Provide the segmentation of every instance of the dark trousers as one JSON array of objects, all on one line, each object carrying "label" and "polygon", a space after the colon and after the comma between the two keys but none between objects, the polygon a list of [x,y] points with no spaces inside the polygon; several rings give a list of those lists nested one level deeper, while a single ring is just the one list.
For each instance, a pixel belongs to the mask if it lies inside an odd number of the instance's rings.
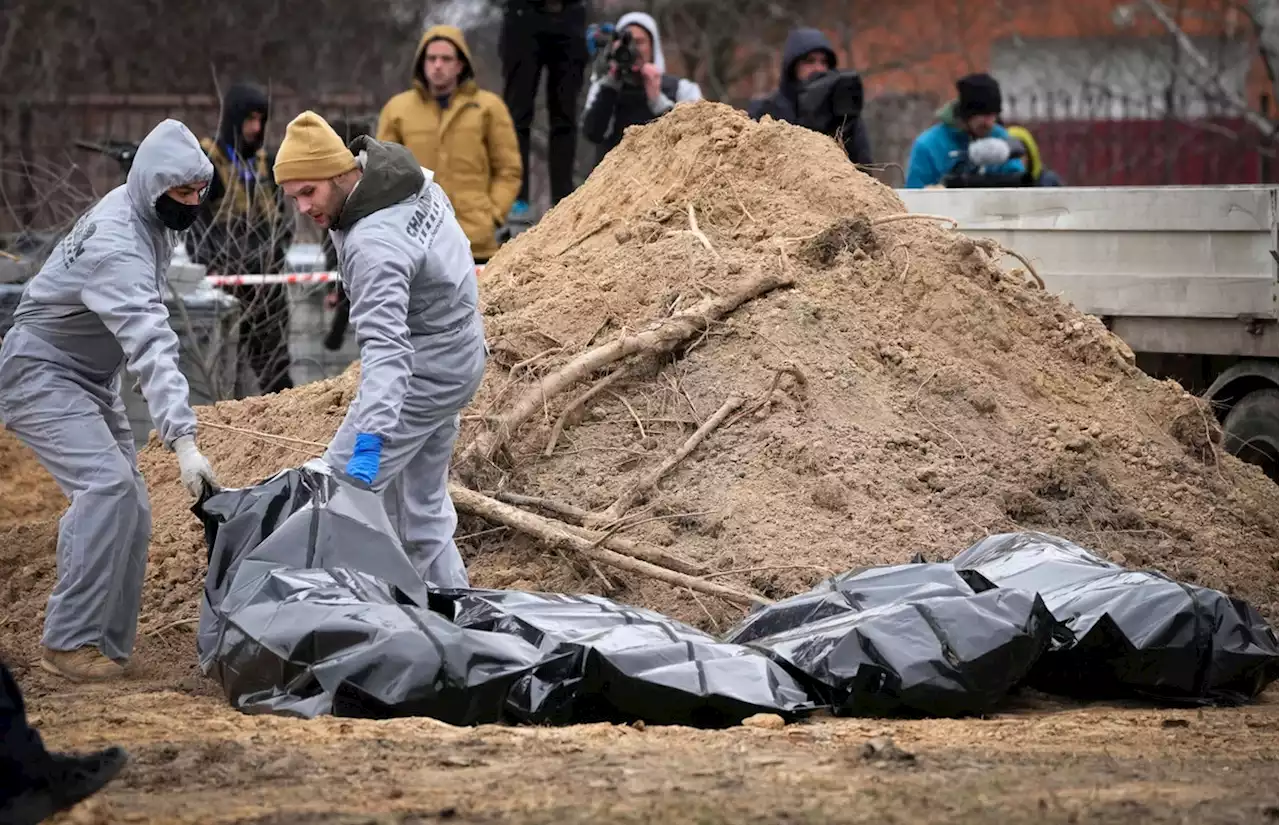
[{"label": "dark trousers", "polygon": [[38,775],[39,769],[50,759],[38,733],[28,725],[21,693],[9,670],[0,661],[0,801],[10,797],[25,789],[33,775]]},{"label": "dark trousers", "polygon": [[501,32],[500,49],[504,78],[504,99],[514,121],[523,164],[523,177],[519,198],[528,202],[530,134],[539,82],[545,67],[547,74],[546,94],[550,129],[549,152],[549,171],[552,205],[558,202],[574,190],[574,159],[577,137],[577,106],[587,62],[586,35],[586,6],[582,0],[566,0],[546,4],[532,0],[507,0]]},{"label": "dark trousers", "polygon": [[239,345],[242,356],[256,375],[261,393],[274,393],[294,386],[289,373],[290,359],[288,348],[289,307],[285,285],[234,286],[231,291],[241,304],[241,315],[239,329]]}]

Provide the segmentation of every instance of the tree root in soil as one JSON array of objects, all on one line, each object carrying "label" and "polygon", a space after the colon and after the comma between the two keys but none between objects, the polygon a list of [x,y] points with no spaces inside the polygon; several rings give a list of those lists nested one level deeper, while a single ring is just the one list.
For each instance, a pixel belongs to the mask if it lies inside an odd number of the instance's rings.
[{"label": "tree root in soil", "polygon": [[543,455],[549,457],[554,454],[554,450],[562,433],[570,418],[592,399],[628,375],[630,371],[630,366],[624,366],[615,370],[587,390],[571,400],[554,424],[546,446]]},{"label": "tree root in soil", "polygon": [[649,329],[634,335],[622,337],[580,355],[561,368],[547,375],[515,401],[494,427],[480,432],[461,454],[456,465],[464,471],[481,463],[491,462],[515,432],[557,395],[603,368],[629,357],[640,354],[659,356],[672,352],[689,339],[706,329],[711,322],[721,319],[745,303],[779,288],[791,285],[795,281],[788,273],[772,272],[749,281],[725,295],[708,297],[689,309],[656,323]]},{"label": "tree root in soil", "polygon": [[[543,498],[505,492],[496,492],[488,495],[501,502],[521,507],[534,507],[557,515],[567,529],[595,544],[625,555],[690,575],[701,576],[709,574],[708,568],[683,557],[658,548],[608,533],[600,533],[584,527],[593,514],[581,508]],[[609,525],[620,529],[633,525]]]},{"label": "tree root in soil", "polygon": [[749,607],[772,602],[764,596],[727,587],[610,550],[584,537],[568,525],[520,509],[455,483],[449,483],[449,493],[456,509],[496,524],[502,524],[530,536],[555,549],[575,552],[588,560],[598,562],[620,570],[646,576],[679,587],[686,587],[702,593],[717,596],[738,605]]},{"label": "tree root in soil", "polygon": [[615,500],[603,513],[590,515],[585,526],[594,527],[615,522],[622,518],[635,502],[643,495],[656,487],[663,477],[694,451],[703,440],[743,403],[743,398],[735,396],[726,400],[723,405],[686,440],[670,457]]}]

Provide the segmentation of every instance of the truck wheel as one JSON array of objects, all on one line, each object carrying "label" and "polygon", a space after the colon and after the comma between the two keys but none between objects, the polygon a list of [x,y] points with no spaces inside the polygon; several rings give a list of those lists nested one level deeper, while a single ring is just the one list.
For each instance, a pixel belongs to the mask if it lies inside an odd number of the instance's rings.
[{"label": "truck wheel", "polygon": [[1239,400],[1228,412],[1223,422],[1224,444],[1227,451],[1243,460],[1260,466],[1273,481],[1277,481],[1277,462],[1280,455],[1277,431],[1280,418],[1278,392],[1276,388],[1266,388],[1252,391]]}]

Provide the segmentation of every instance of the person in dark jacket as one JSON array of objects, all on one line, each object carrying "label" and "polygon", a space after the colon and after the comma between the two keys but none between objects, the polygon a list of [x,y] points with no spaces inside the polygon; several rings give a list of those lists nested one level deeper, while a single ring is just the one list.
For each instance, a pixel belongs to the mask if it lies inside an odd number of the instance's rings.
[{"label": "person in dark jacket", "polygon": [[[837,55],[826,35],[814,28],[796,28],[788,34],[783,51],[778,89],[766,97],[753,101],[748,110],[749,116],[758,121],[765,115],[802,126],[799,110],[799,96],[804,83],[815,75],[838,68]],[[841,137],[850,160],[858,164],[872,163],[871,149],[864,122],[859,118],[851,129],[842,130]]]},{"label": "person in dark jacket", "polygon": [[[273,157],[263,148],[270,103],[264,91],[250,84],[235,84],[225,92],[217,137],[200,141],[216,170],[204,206],[185,242],[190,257],[216,274],[275,274],[284,270],[286,253],[293,234],[293,218],[277,189],[272,174]],[[289,305],[284,285],[240,285],[227,289],[241,303],[240,350],[262,393],[271,393],[292,387],[288,346]]]},{"label": "person in dark jacket", "polygon": [[[693,81],[665,73],[665,58],[657,23],[650,15],[640,12],[632,12],[623,15],[616,23],[615,32],[628,32],[632,40],[636,60],[629,72],[612,58],[620,43],[616,38],[611,44],[607,71],[592,81],[583,111],[583,135],[598,146],[597,162],[619,143],[627,127],[648,123],[673,108],[676,103],[703,99],[700,89]],[[624,75],[634,76],[638,82],[630,82]]]},{"label": "person in dark jacket", "polygon": [[39,733],[29,725],[21,692],[7,667],[0,661],[0,824],[33,825],[73,806],[96,793],[118,775],[127,762],[127,754],[117,746],[81,756],[48,752]]},{"label": "person in dark jacket", "polygon": [[548,155],[551,201],[553,206],[573,191],[577,129],[576,110],[588,59],[584,35],[587,17],[587,0],[505,0],[499,47],[504,78],[503,98],[515,126],[522,167],[521,189],[508,217],[512,223],[523,224],[530,220],[529,192],[530,138],[539,83],[546,70],[546,98],[550,133]]}]

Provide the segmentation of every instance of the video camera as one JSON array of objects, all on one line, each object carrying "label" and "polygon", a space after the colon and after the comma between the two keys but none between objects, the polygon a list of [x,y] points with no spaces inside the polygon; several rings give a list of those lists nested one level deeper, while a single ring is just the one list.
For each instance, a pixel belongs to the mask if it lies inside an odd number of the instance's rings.
[{"label": "video camera", "polygon": [[863,82],[856,71],[846,69],[826,71],[812,76],[799,91],[797,113],[801,125],[809,129],[833,136],[839,131],[848,131],[861,116],[864,100]]},{"label": "video camera", "polygon": [[643,83],[639,72],[635,67],[638,57],[635,47],[632,33],[628,29],[614,30],[611,49],[609,59],[610,63],[617,67],[617,75],[623,85],[639,86]]},{"label": "video camera", "polygon": [[109,140],[102,143],[95,143],[77,139],[73,144],[78,148],[96,152],[104,155],[116,161],[125,175],[129,173],[138,148],[139,144],[128,141]]},{"label": "video camera", "polygon": [[940,181],[945,188],[1010,188],[1030,185],[1024,173],[997,173],[985,171],[988,167],[1000,167],[1009,160],[1026,156],[1026,147],[1022,142],[1014,138],[985,137],[971,141],[966,156]]}]

